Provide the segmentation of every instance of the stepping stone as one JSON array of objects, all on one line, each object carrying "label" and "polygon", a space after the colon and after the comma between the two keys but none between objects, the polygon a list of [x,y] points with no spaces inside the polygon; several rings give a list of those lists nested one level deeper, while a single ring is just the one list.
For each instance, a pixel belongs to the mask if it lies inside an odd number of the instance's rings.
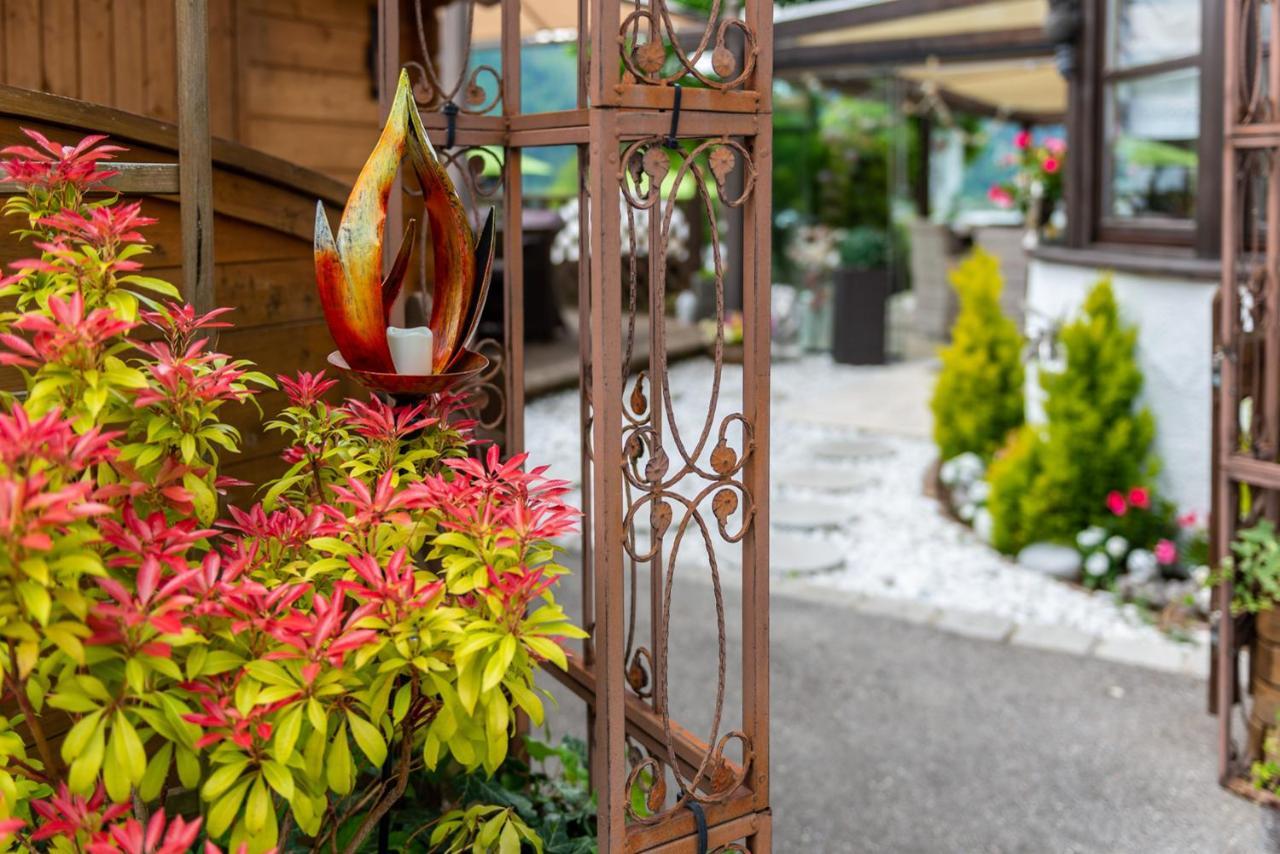
[{"label": "stepping stone", "polygon": [[811,452],[818,458],[841,461],[850,461],[876,459],[890,456],[893,452],[892,448],[884,442],[867,438],[844,439],[819,442],[812,445]]},{"label": "stepping stone", "polygon": [[1065,580],[1073,580],[1078,578],[1081,568],[1081,556],[1075,548],[1046,542],[1031,544],[1022,549],[1017,556],[1017,563],[1024,568],[1052,577]]},{"label": "stepping stone", "polygon": [[855,520],[855,513],[849,508],[834,501],[788,500],[775,502],[771,508],[771,522],[776,528],[810,530],[841,527]]},{"label": "stepping stone", "polygon": [[834,571],[844,567],[844,556],[837,551],[834,545],[819,539],[793,534],[776,534],[771,539],[770,564],[771,571],[776,574],[793,574],[808,575]]},{"label": "stepping stone", "polygon": [[865,475],[835,466],[788,469],[784,470],[779,478],[782,485],[792,488],[827,492],[850,492],[864,487],[874,482]]}]

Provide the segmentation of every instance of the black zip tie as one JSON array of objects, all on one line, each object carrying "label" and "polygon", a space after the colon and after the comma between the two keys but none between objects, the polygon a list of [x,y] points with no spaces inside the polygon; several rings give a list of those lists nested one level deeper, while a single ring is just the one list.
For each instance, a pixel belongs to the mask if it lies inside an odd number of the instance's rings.
[{"label": "black zip tie", "polygon": [[[683,803],[694,815],[697,832],[697,854],[707,854],[709,846],[708,826],[705,813],[700,803],[694,800],[688,800]],[[677,94],[677,105],[679,103]]]},{"label": "black zip tie", "polygon": [[458,105],[451,100],[442,105],[441,112],[445,115],[447,120],[446,137],[444,147],[445,151],[450,150],[454,147],[456,139],[456,118],[460,111]]},{"label": "black zip tie", "polygon": [[669,149],[674,149],[678,147],[678,141],[677,137],[681,112],[682,94],[682,89],[681,84],[677,83],[673,85],[674,91],[674,96],[670,130],[664,141],[664,145]]}]

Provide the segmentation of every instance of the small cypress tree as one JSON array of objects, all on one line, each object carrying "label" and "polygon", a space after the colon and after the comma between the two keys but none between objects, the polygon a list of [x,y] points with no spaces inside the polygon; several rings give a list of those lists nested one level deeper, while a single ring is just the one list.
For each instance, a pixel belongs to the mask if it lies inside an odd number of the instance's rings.
[{"label": "small cypress tree", "polygon": [[952,330],[952,343],[940,351],[942,366],[935,386],[931,404],[934,420],[934,437],[942,460],[967,452],[974,452],[987,461],[1006,442],[1009,432],[1023,424],[1023,393],[1024,371],[1021,356],[1023,340],[1015,323],[1000,310],[999,299],[1003,284],[995,256],[976,248],[949,276],[959,298],[960,309]]},{"label": "small cypress tree", "polygon": [[990,507],[993,517],[993,539],[1001,549],[1012,552],[1034,540],[1070,542],[1081,529],[1107,518],[1106,495],[1112,490],[1151,485],[1160,465],[1152,449],[1156,428],[1150,411],[1138,404],[1144,378],[1135,358],[1137,329],[1122,322],[1109,279],[1102,279],[1087,296],[1081,317],[1064,327],[1059,337],[1067,358],[1063,371],[1042,374],[1040,381],[1045,393],[1046,426],[1025,441],[1035,445],[1008,454],[992,466]]}]

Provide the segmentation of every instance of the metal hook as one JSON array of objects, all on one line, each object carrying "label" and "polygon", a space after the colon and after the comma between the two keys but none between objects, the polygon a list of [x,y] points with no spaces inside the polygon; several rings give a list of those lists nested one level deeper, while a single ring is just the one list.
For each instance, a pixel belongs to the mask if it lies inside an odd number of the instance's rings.
[{"label": "metal hook", "polygon": [[678,147],[678,136],[679,122],[681,113],[682,95],[682,89],[681,84],[677,83],[673,85],[674,91],[674,97],[671,121],[670,130],[664,141],[665,148],[674,149]]},{"label": "metal hook", "polygon": [[445,151],[450,150],[454,147],[456,139],[456,119],[460,111],[458,105],[450,99],[442,106],[441,111],[446,117],[447,121],[446,132],[446,138],[444,146]]},{"label": "metal hook", "polygon": [[[701,804],[693,800],[688,800],[683,803],[694,815],[697,833],[697,854],[707,854],[709,846],[708,826],[706,816]],[[677,94],[677,104],[679,103]]]}]

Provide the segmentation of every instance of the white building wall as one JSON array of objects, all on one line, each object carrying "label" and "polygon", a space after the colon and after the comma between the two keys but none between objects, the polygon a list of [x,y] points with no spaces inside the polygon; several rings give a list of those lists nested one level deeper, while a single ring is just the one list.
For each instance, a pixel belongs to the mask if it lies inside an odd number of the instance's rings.
[{"label": "white building wall", "polygon": [[[1130,273],[1111,273],[1112,282],[1123,317],[1138,327],[1138,359],[1145,376],[1144,397],[1156,420],[1156,448],[1162,461],[1160,484],[1163,493],[1183,511],[1193,510],[1206,519],[1211,495],[1212,343],[1212,305],[1216,283],[1155,277]],[[1076,315],[1087,293],[1105,271],[1033,260],[1029,269],[1027,299],[1027,332],[1032,336],[1047,323],[1060,323]],[[1037,417],[1035,398],[1029,394],[1030,417]],[[1034,371],[1028,371],[1029,385],[1034,383]]]}]

